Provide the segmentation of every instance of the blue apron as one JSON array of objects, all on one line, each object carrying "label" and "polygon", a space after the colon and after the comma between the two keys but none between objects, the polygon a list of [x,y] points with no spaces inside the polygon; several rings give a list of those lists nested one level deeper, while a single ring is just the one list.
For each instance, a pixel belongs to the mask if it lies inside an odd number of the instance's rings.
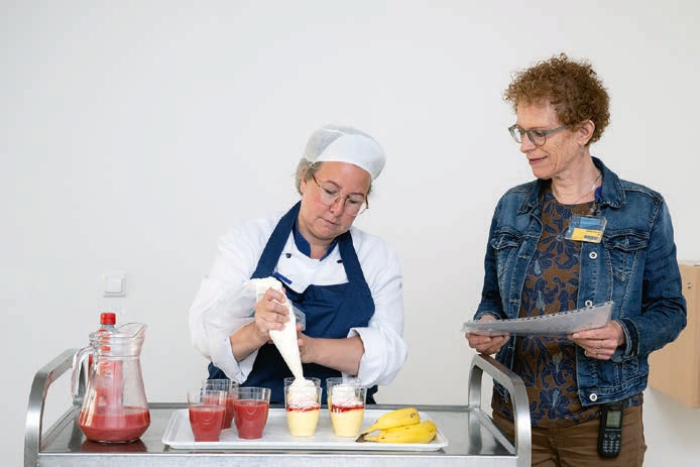
[{"label": "blue apron", "polygon": [[[375,310],[374,303],[354,248],[349,230],[338,237],[337,242],[342,263],[348,278],[348,283],[325,286],[311,285],[301,294],[287,288],[286,293],[288,299],[299,309],[305,313],[306,319],[305,334],[311,337],[334,338],[346,338],[350,328],[367,326]],[[284,404],[283,379],[293,375],[274,344],[268,343],[260,348],[251,372],[245,382],[240,386],[259,386],[271,388],[271,403]],[[286,214],[282,217],[272,233],[264,249],[251,279],[268,277],[272,275],[279,261],[283,261],[290,256],[282,254],[288,238],[294,227],[300,208],[300,201]],[[326,378],[341,376],[339,371],[316,364],[303,364],[304,377],[320,377],[323,388],[323,403],[326,404]],[[209,378],[227,378],[221,369],[209,363]],[[367,390],[367,403],[375,403],[373,396],[377,390],[376,385]]]}]

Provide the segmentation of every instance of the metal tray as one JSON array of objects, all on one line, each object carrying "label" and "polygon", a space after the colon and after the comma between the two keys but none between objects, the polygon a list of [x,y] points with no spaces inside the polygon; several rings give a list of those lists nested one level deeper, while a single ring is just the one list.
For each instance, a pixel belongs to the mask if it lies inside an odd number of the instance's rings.
[{"label": "metal tray", "polygon": [[[182,409],[174,411],[163,435],[162,442],[174,449],[203,450],[273,450],[277,449],[288,450],[335,450],[370,451],[436,451],[447,446],[449,442],[439,428],[436,437],[428,444],[400,444],[365,442],[361,443],[355,442],[354,438],[342,438],[334,435],[327,409],[322,409],[315,436],[311,437],[294,437],[288,434],[285,410],[281,408],[271,408],[262,438],[257,440],[246,440],[238,438],[235,427],[223,431],[219,442],[195,442],[190,426],[188,410]],[[365,414],[362,430],[369,427],[378,417],[390,411],[367,408]],[[423,421],[431,418],[424,413],[419,412]]]}]

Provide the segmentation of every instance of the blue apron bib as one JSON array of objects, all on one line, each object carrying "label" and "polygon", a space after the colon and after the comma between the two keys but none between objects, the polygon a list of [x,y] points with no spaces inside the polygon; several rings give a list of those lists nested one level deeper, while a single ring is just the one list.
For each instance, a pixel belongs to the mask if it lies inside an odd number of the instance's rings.
[{"label": "blue apron bib", "polygon": [[[350,327],[366,327],[374,313],[374,302],[367,284],[354,248],[349,230],[337,238],[341,260],[348,278],[348,283],[325,286],[310,285],[302,294],[286,289],[287,298],[306,315],[306,327],[304,333],[311,337],[336,338],[346,338]],[[243,386],[259,386],[271,388],[271,403],[284,404],[283,382],[284,378],[292,376],[291,372],[274,344],[268,343],[260,348],[251,372]],[[282,255],[284,248],[298,216],[300,205],[300,201],[286,214],[282,217],[272,233],[265,247],[251,279],[268,277],[272,275],[279,261],[284,261],[287,257]],[[316,364],[303,364],[304,377],[320,377],[323,388],[323,403],[326,404],[326,378],[341,376],[339,371]],[[226,378],[225,374],[210,362],[209,367],[209,378]],[[375,403],[373,396],[377,390],[377,385],[367,390],[367,403]]]}]

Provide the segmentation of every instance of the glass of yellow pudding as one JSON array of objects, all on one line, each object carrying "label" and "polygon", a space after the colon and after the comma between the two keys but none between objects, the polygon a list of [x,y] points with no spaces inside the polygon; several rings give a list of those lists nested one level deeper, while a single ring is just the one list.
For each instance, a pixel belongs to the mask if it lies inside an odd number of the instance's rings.
[{"label": "glass of yellow pudding", "polygon": [[322,395],[322,387],[314,382],[310,379],[296,379],[285,385],[284,389],[285,395],[285,399],[286,419],[289,432],[291,436],[300,437],[307,437],[314,436],[320,415]]},{"label": "glass of yellow pudding", "polygon": [[364,417],[366,394],[366,388],[359,385],[358,379],[328,378],[326,382],[328,394],[328,404],[331,421],[335,435],[342,437],[351,437],[355,438],[359,435]]}]

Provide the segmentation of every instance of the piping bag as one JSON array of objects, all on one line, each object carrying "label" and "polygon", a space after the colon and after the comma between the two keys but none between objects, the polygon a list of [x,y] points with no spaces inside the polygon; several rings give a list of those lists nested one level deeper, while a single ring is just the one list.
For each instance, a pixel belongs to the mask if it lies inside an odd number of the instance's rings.
[{"label": "piping bag", "polygon": [[[283,330],[270,330],[269,333],[271,339],[275,345],[294,376],[295,380],[300,381],[304,379],[298,343],[297,332],[296,328],[297,318],[301,318],[302,326],[305,324],[304,319],[305,317],[302,312],[294,308],[288,299],[283,305],[287,306],[289,311],[289,321],[285,323]],[[279,291],[284,294],[282,283],[273,277],[249,280],[246,284],[255,290],[256,296],[256,303],[260,301],[267,290],[271,288]]]}]

